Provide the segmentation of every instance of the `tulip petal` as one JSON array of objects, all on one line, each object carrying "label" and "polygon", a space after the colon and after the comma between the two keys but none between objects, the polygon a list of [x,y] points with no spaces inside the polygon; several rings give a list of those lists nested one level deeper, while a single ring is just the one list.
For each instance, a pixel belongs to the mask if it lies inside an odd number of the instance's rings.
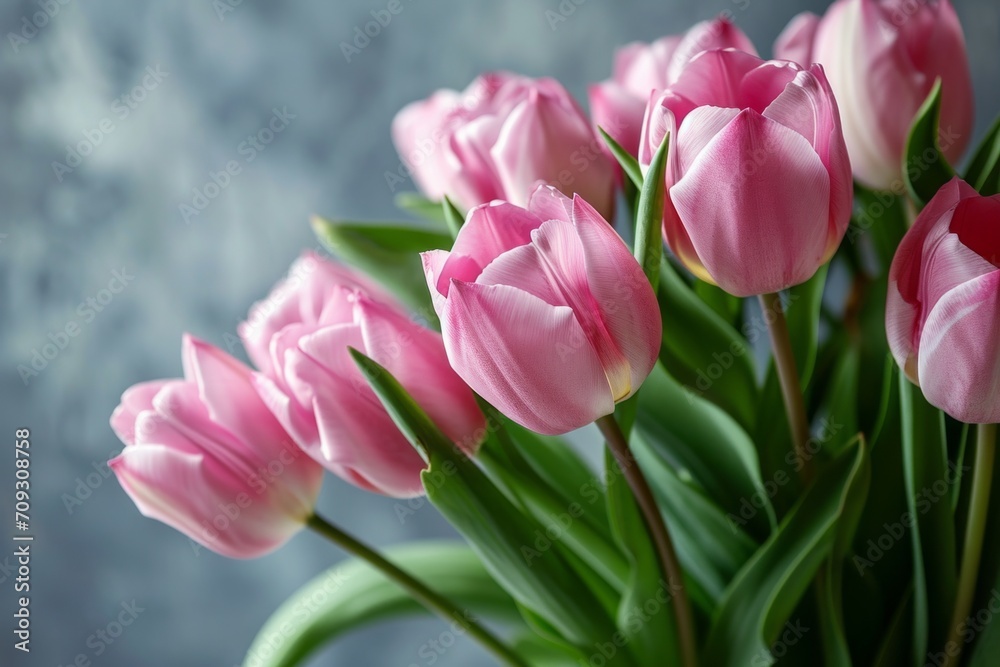
[{"label": "tulip petal", "polygon": [[676,175],[678,179],[688,170],[708,143],[720,132],[740,113],[739,109],[710,106],[702,106],[688,114],[678,131],[674,145],[670,147],[677,153],[677,159],[678,171]]},{"label": "tulip petal", "polygon": [[814,61],[813,48],[815,37],[821,18],[812,12],[803,12],[793,18],[779,36],[774,45],[773,50],[776,58],[795,62],[806,68]]},{"label": "tulip petal", "polygon": [[975,197],[961,201],[955,209],[950,226],[950,231],[958,236],[962,244],[996,267],[1000,267],[1000,194],[990,197]]},{"label": "tulip petal", "polygon": [[1000,338],[996,335],[1000,328],[1000,271],[995,270],[958,286],[941,297],[930,312],[922,331],[918,364],[920,385],[927,399],[957,419],[971,423],[1000,423]]},{"label": "tulip petal", "polygon": [[[825,229],[828,223],[831,178],[811,145],[799,134],[750,110],[744,110],[703,150],[692,167],[669,191],[670,198],[685,226],[701,262],[720,287],[737,296],[776,292],[809,279],[820,264],[827,250],[825,236],[814,233],[817,227]],[[687,224],[688,220],[698,220],[697,226]],[[728,187],[720,191],[719,183],[726,183]]]},{"label": "tulip petal", "polygon": [[656,297],[642,269],[622,240],[596,210],[579,197],[573,199],[574,212],[572,219],[582,244],[586,278],[601,320],[616,348],[622,351],[628,368],[630,388],[626,396],[632,395],[641,385],[655,365],[662,337],[662,322]]},{"label": "tulip petal", "polygon": [[518,423],[539,433],[560,434],[579,428],[614,411],[614,402],[603,368],[570,308],[548,305],[536,297],[507,285],[483,285],[455,282],[443,320],[444,341],[454,369],[477,392]]},{"label": "tulip petal", "polygon": [[672,82],[677,80],[683,70],[691,60],[701,52],[718,49],[733,49],[756,56],[758,55],[754,46],[747,36],[729,20],[720,17],[715,19],[700,22],[691,27],[684,35],[673,51],[666,74],[667,81]]},{"label": "tulip petal", "polygon": [[127,445],[135,445],[135,421],[140,413],[152,409],[153,400],[157,393],[171,381],[166,379],[135,384],[124,392],[120,403],[113,412],[110,422],[115,434]]},{"label": "tulip petal", "polygon": [[468,214],[467,219],[456,238],[453,248],[437,275],[436,287],[438,292],[444,296],[448,296],[450,281],[454,279],[465,282],[474,281],[481,271],[495,258],[508,250],[530,243],[532,231],[541,225],[542,221],[526,210],[508,202],[494,201],[477,207]]}]

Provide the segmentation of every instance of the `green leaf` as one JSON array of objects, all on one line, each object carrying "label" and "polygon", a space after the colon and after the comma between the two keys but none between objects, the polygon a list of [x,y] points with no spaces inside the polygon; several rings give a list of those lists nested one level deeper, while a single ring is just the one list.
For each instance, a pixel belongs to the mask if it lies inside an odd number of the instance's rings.
[{"label": "green leaf", "polygon": [[887,191],[873,191],[856,184],[854,188],[857,211],[853,217],[852,225],[846,237],[854,244],[862,233],[870,233],[879,263],[878,268],[882,275],[887,273],[898,246],[909,227],[906,208],[906,198]]},{"label": "green leaf", "polygon": [[764,665],[771,646],[786,625],[799,635],[801,631],[790,618],[824,559],[830,555],[837,537],[838,526],[850,497],[856,490],[856,479],[865,472],[867,452],[861,441],[858,446],[850,448],[832,462],[791,511],[774,534],[744,567],[729,588],[714,619],[705,647],[702,663],[714,667],[744,667],[758,655]]},{"label": "green leaf", "polygon": [[976,150],[967,170],[964,179],[983,196],[990,196],[1000,193],[1000,115],[994,123]]},{"label": "green leaf", "polygon": [[662,226],[665,190],[665,171],[667,155],[669,150],[670,136],[668,132],[654,156],[639,193],[636,216],[636,227],[634,253],[653,289],[656,293],[660,276],[660,267],[663,256]]},{"label": "green leaf", "polygon": [[691,593],[692,600],[709,616],[713,614],[728,585],[757,549],[758,544],[751,538],[703,491],[690,482],[685,482],[638,431],[632,437],[632,446],[637,460],[647,476],[667,521]]},{"label": "green leaf", "polygon": [[954,170],[944,157],[938,146],[941,100],[941,82],[939,78],[914,118],[909,133],[902,167],[905,181],[912,198],[922,207],[955,175]]},{"label": "green leaf", "polygon": [[858,347],[845,341],[846,344],[835,347],[837,353],[832,374],[825,387],[826,393],[821,414],[827,419],[828,423],[837,422],[839,437],[835,437],[825,446],[830,455],[836,455],[859,430],[857,403],[860,367],[860,351]]},{"label": "green leaf", "polygon": [[437,326],[438,319],[432,306],[423,271],[419,253],[428,250],[451,247],[452,238],[446,233],[410,226],[391,224],[373,224],[329,221],[315,216],[312,220],[313,228],[318,238],[333,255],[371,276],[395,294],[432,326]]},{"label": "green leaf", "polygon": [[669,373],[680,383],[696,394],[716,404],[735,419],[746,431],[751,432],[756,419],[755,412],[758,397],[751,344],[699,298],[667,261],[662,264],[657,297],[663,321],[663,337],[659,357]]},{"label": "green leaf", "polygon": [[638,161],[602,128],[598,128],[603,139],[622,168],[624,172],[637,190],[641,190],[643,186],[643,178]]},{"label": "green leaf", "polygon": [[697,280],[693,286],[694,292],[726,322],[732,326],[739,322],[742,313],[743,299],[729,294],[720,288],[705,281]]},{"label": "green leaf", "polygon": [[921,392],[901,373],[899,387],[903,434],[904,470],[910,514],[914,520],[910,532],[914,561],[914,603],[913,654],[923,657],[931,647],[944,646],[957,588],[956,538],[949,486],[952,481],[948,463],[943,414],[928,403]]},{"label": "green leaf", "polygon": [[[304,664],[308,658],[349,631],[385,619],[427,613],[423,606],[364,561],[348,560],[317,576],[294,594],[270,617],[255,638],[243,663],[244,667],[291,667]],[[394,547],[386,550],[386,557],[475,615],[497,620],[517,621],[518,613],[512,599],[489,575],[477,557],[466,545],[455,542],[427,542]]]},{"label": "green leaf", "polygon": [[911,586],[906,592],[884,633],[883,637],[874,661],[871,667],[912,667],[914,661],[911,656],[912,644],[910,637],[913,608],[913,590]]},{"label": "green leaf", "polygon": [[454,204],[449,197],[445,196],[442,202],[442,206],[444,218],[452,237],[456,238],[464,222],[465,217],[461,211]]},{"label": "green leaf", "polygon": [[613,622],[605,612],[602,603],[561,554],[544,541],[544,526],[526,515],[490,481],[486,474],[446,437],[386,369],[356,350],[351,349],[351,354],[396,425],[428,462],[429,466],[422,476],[428,499],[469,542],[490,573],[517,602],[551,624],[561,639],[577,646],[589,646],[593,637],[611,637],[616,630]]},{"label": "green leaf", "polygon": [[447,224],[441,202],[431,200],[415,192],[401,192],[396,195],[394,201],[397,207],[427,221],[442,225]]},{"label": "green leaf", "polygon": [[[828,667],[851,667],[852,663],[845,621],[843,594],[844,588],[844,575],[853,542],[864,511],[871,479],[870,459],[866,456],[857,471],[851,478],[842,495],[831,554],[817,579],[820,609],[819,613],[824,653],[824,664]],[[864,442],[863,437],[859,435],[847,447],[854,447],[857,441]],[[849,571],[852,576],[858,575],[852,564]]]},{"label": "green leaf", "polygon": [[653,450],[674,469],[683,471],[702,487],[734,524],[744,527],[753,535],[766,536],[777,522],[761,477],[755,447],[746,432],[723,410],[684,389],[658,364],[645,382],[639,395],[636,429]]}]

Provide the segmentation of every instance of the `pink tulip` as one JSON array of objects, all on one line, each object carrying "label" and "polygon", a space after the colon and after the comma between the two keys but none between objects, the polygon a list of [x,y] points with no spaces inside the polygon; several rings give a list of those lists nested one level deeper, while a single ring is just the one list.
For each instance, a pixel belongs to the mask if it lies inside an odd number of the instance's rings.
[{"label": "pink tulip", "polygon": [[631,396],[649,374],[658,356],[662,327],[655,295],[634,257],[600,214],[579,196],[569,199],[554,188],[541,186],[530,199],[527,210],[500,200],[472,209],[450,252],[441,250],[423,253],[424,269],[435,306],[441,320],[445,346],[453,368],[477,392],[518,423],[539,433],[556,434],[576,429],[612,412],[616,403]]},{"label": "pink tulip", "polygon": [[650,44],[635,42],[620,48],[615,56],[612,79],[589,86],[590,105],[594,123],[603,129],[633,156],[637,156],[645,107],[652,93],[663,90],[674,82],[686,64],[700,52],[714,49],[733,48],[756,55],[756,50],[747,36],[726,18],[720,17],[710,21],[703,21],[695,25],[684,34],[664,37]]},{"label": "pink tulip", "polygon": [[418,186],[427,196],[438,200],[446,194],[466,209],[499,198],[524,206],[538,183],[549,183],[567,194],[578,193],[590,200],[606,215],[612,215],[614,203],[614,167],[578,105],[559,83],[551,79],[534,79],[505,73],[491,73],[478,77],[463,93],[447,90],[439,91],[426,100],[410,104],[397,114],[392,129],[394,143]]},{"label": "pink tulip", "polygon": [[[396,497],[412,497],[425,492],[419,474],[427,466],[393,422],[348,352],[351,346],[384,365],[449,437],[467,452],[473,453],[485,435],[485,422],[472,393],[449,366],[440,335],[411,321],[399,305],[364,288],[365,279],[308,252],[294,264],[285,282],[279,284],[267,299],[255,305],[239,331],[251,358],[262,372],[255,376],[255,384],[264,401],[300,447],[338,476],[364,489]],[[308,271],[302,266],[314,262],[318,268]]]},{"label": "pink tulip", "polygon": [[311,513],[322,482],[322,469],[295,446],[255,393],[250,369],[215,347],[186,335],[183,341],[184,379],[140,383],[127,390],[111,418],[111,426],[127,447],[109,465],[142,514],[168,524],[209,549],[234,559],[261,556],[279,547],[302,527]]},{"label": "pink tulip", "polygon": [[840,105],[843,129],[856,179],[867,187],[878,189],[900,189],[905,143],[912,120],[939,77],[943,80],[940,146],[948,159],[955,163],[967,145],[972,131],[973,107],[971,80],[963,33],[955,11],[948,0],[837,0],[821,19],[805,13],[792,20],[775,44],[775,56],[802,63],[821,62]]},{"label": "pink tulip", "polygon": [[1000,195],[980,197],[973,188],[956,177],[941,189],[926,206],[899,245],[890,269],[886,319],[888,341],[894,357],[911,381],[919,385],[929,402],[961,421],[972,423],[1000,423]]},{"label": "pink tulip", "polygon": [[701,52],[685,68],[675,83],[647,106],[639,159],[645,168],[669,131],[671,139],[666,176],[664,235],[673,252],[698,278],[714,283],[738,297],[773,292],[807,281],[834,253],[846,231],[850,219],[853,194],[849,163],[840,127],[837,106],[820,65],[805,70],[790,61],[765,61],[735,49]]}]

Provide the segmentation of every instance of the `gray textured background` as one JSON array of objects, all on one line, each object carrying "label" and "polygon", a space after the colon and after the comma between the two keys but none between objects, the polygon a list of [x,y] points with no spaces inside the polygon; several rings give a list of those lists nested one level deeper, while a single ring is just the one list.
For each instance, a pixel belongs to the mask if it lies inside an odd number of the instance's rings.
[{"label": "gray textured background", "polygon": [[[180,374],[179,339],[185,329],[223,347],[251,302],[262,297],[302,248],[313,244],[306,217],[313,212],[348,218],[392,218],[395,212],[383,172],[400,166],[387,132],[395,110],[441,86],[462,88],[482,69],[497,68],[558,77],[582,100],[587,83],[608,76],[614,47],[634,39],[651,40],[728,9],[764,53],[790,16],[803,9],[822,10],[825,3],[771,0],[637,3],[585,0],[553,31],[543,14],[560,0],[429,2],[402,0],[404,10],[348,64],[339,47],[388,0],[304,1],[285,6],[246,0],[219,18],[214,2],[70,1],[16,53],[6,36],[0,48],[0,235],[0,443],[0,565],[8,552],[12,478],[10,445],[15,427],[31,427],[34,441],[34,650],[29,659],[3,657],[3,664],[69,665],[79,653],[106,667],[233,666],[262,623],[286,595],[342,556],[309,534],[269,557],[245,563],[192,552],[185,537],[141,517],[112,477],[69,513],[63,500],[119,446],[106,422],[122,390],[136,381]],[[390,502],[328,478],[320,508],[378,545],[450,533],[431,508],[400,524]],[[314,664],[429,666],[417,650],[445,627],[430,620],[388,624],[353,634]],[[977,89],[977,138],[1000,105],[1000,9],[995,0],[959,0]],[[188,226],[177,208],[232,158],[243,162],[243,172]],[[80,334],[26,387],[15,370],[71,320],[82,326]],[[60,182],[50,166],[107,117],[115,124],[94,152]],[[266,124],[275,106],[298,116],[256,159],[247,164],[239,143]],[[133,599],[146,610],[100,657],[86,641]],[[136,277],[91,323],[77,305],[96,295],[122,266]],[[124,120],[114,100],[140,83],[147,65],[170,73]],[[0,656],[11,656],[12,581],[0,585]],[[491,664],[475,646],[461,641],[435,664],[466,667]],[[5,35],[40,8],[33,2],[7,2],[0,7],[0,29]]]}]

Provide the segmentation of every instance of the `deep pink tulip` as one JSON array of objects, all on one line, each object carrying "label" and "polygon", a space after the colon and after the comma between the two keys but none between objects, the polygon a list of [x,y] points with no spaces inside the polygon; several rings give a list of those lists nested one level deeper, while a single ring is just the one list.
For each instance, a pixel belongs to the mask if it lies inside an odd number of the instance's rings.
[{"label": "deep pink tulip", "polygon": [[835,102],[820,65],[804,69],[789,61],[766,61],[736,50],[714,50],[700,53],[685,67],[676,82],[647,106],[639,159],[645,168],[669,131],[671,139],[666,175],[664,235],[673,252],[696,276],[740,297],[775,292],[808,280],[835,252],[849,224],[853,195],[850,169]]},{"label": "deep pink tulip", "polygon": [[[351,346],[385,366],[448,436],[467,452],[474,452],[485,435],[485,420],[470,390],[450,368],[440,335],[411,321],[401,307],[382,294],[377,298],[363,286],[367,280],[308,252],[293,265],[286,280],[275,287],[270,297],[254,305],[239,331],[251,359],[263,371],[254,378],[261,397],[300,447],[338,476],[364,489],[395,497],[411,497],[424,493],[420,475],[426,464],[395,425],[348,352]],[[314,270],[303,268],[314,263]]]},{"label": "deep pink tulip", "polygon": [[554,188],[540,186],[525,209],[500,200],[472,209],[450,252],[442,250],[423,253],[424,269],[435,306],[441,320],[445,346],[453,368],[477,392],[518,423],[539,433],[556,434],[576,429],[612,412],[616,403],[630,397],[650,373],[660,348],[661,322],[656,298],[638,263],[602,216],[579,196],[569,199]]},{"label": "deep pink tulip", "polygon": [[775,43],[775,56],[804,64],[822,63],[839,104],[845,138],[856,178],[865,186],[877,189],[902,188],[902,166],[906,139],[913,118],[939,76],[942,80],[941,147],[947,158],[954,163],[968,144],[973,127],[973,103],[971,79],[963,32],[954,9],[948,0],[837,0],[821,19],[808,13],[795,17]]},{"label": "deep pink tulip", "polygon": [[685,34],[668,36],[649,44],[634,42],[619,49],[615,55],[612,78],[590,86],[589,95],[592,116],[595,124],[603,129],[634,157],[638,152],[644,111],[652,93],[663,90],[674,82],[683,68],[694,56],[703,51],[725,48],[733,48],[756,55],[756,50],[747,36],[727,19],[721,17],[710,21],[703,21],[690,28]]},{"label": "deep pink tulip", "polygon": [[478,77],[463,93],[447,90],[439,91],[426,100],[411,103],[399,112],[393,121],[392,134],[397,149],[421,190],[435,200],[447,195],[466,209],[498,198],[523,206],[539,183],[551,184],[567,194],[578,193],[591,201],[606,217],[612,215],[614,203],[614,167],[581,109],[561,84],[549,78],[535,79],[504,73],[491,73]]},{"label": "deep pink tulip", "polygon": [[911,381],[919,385],[928,401],[957,419],[971,423],[1000,423],[1000,195],[982,197],[970,186],[956,177],[941,189],[928,204],[900,243],[890,269],[886,319],[888,341],[894,357]]},{"label": "deep pink tulip", "polygon": [[265,554],[279,547],[300,529],[311,513],[322,482],[322,468],[300,450],[260,400],[252,385],[251,370],[219,349],[186,335],[183,341],[184,379],[155,381],[136,385],[127,390],[111,418],[112,428],[127,447],[108,464],[143,515],[167,523],[209,549],[232,558],[250,558]]}]

